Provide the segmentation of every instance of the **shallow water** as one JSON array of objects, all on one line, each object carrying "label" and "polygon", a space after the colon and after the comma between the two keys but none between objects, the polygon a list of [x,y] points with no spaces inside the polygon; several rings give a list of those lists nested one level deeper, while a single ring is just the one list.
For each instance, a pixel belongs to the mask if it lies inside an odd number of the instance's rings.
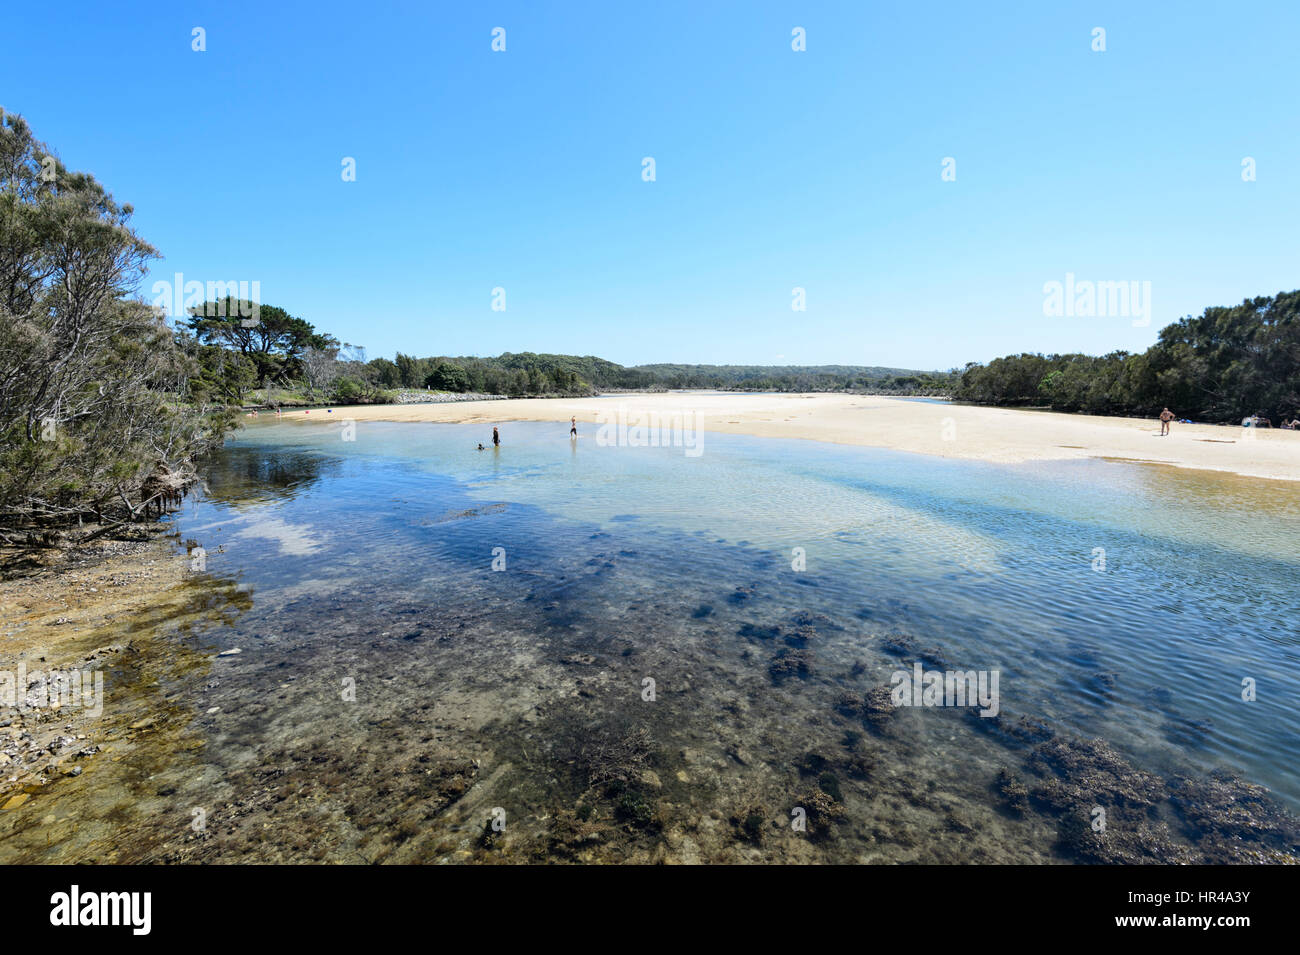
[{"label": "shallow water", "polygon": [[[677,448],[600,447],[590,426],[572,443],[563,424],[506,423],[500,450],[475,451],[483,426],[361,422],[348,442],[337,424],[254,422],[208,466],[209,493],[176,517],[181,535],[204,548],[206,565],[189,586],[225,595],[206,617],[138,625],[170,663],[120,680],[119,707],[148,688],[166,700],[172,716],[112,768],[55,784],[34,803],[85,823],[55,840],[11,819],[0,835],[0,860],[283,861],[1032,861],[1173,861],[1175,851],[1221,860],[1230,842],[1287,851],[1295,846],[1290,810],[1300,809],[1300,636],[1300,488],[1209,473],[1097,461],[1003,467],[815,443],[705,433],[699,457]],[[920,658],[926,668],[999,672],[999,718],[955,706],[875,711],[861,699]],[[1099,806],[1111,813],[1110,844],[1080,848],[1076,828]],[[1243,833],[1204,807],[1236,801],[1269,818]],[[1220,768],[1273,791],[1190,789]],[[1028,786],[1031,806],[1012,807],[998,770]],[[1104,754],[1078,748],[1095,736],[1107,741]],[[1244,678],[1255,681],[1257,699],[1242,700]],[[809,828],[791,827],[801,808]]]}]

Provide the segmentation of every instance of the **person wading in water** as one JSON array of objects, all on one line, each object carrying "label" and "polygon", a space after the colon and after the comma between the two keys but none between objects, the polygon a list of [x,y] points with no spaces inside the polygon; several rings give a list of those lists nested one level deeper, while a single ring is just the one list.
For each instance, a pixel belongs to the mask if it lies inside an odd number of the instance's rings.
[{"label": "person wading in water", "polygon": [[577,437],[578,434],[576,426],[576,416],[571,417],[571,426],[570,437]]},{"label": "person wading in water", "polygon": [[498,428],[494,426],[493,431],[492,438],[494,446],[499,447],[500,443],[500,438]]}]

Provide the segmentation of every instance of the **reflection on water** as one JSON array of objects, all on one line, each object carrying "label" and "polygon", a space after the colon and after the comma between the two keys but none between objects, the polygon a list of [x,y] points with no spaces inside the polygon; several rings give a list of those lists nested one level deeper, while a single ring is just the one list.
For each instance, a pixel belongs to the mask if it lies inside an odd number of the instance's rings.
[{"label": "reflection on water", "polygon": [[336,475],[340,463],[338,459],[305,450],[284,449],[273,455],[268,455],[260,447],[232,446],[204,460],[202,466],[206,494],[212,500],[232,505],[271,502],[291,499],[310,489],[324,477]]},{"label": "reflection on water", "polygon": [[[161,614],[136,628],[176,654],[163,682],[177,732],[142,743],[125,762],[147,766],[151,794],[122,797],[114,809],[123,856],[144,861],[565,861],[878,861],[973,862],[1270,860],[1295,849],[1300,787],[1296,674],[1300,524],[1292,486],[1160,468],[1090,462],[1004,468],[836,446],[708,434],[698,459],[671,448],[599,448],[592,435],[569,443],[566,425],[508,423],[501,448],[479,452],[480,427],[361,422],[353,442],[327,426],[258,423],[209,463],[209,497],[179,517],[181,532],[205,547],[208,573],[242,595],[238,614],[197,616],[188,636]],[[888,703],[889,675],[920,660],[926,669],[999,671],[1001,697],[996,719],[953,707],[898,709]],[[0,838],[0,858],[84,859],[92,843],[75,839],[37,854],[35,829]],[[113,777],[90,777],[53,788],[91,801]],[[1243,701],[1242,679],[1254,680],[1258,699]]]}]

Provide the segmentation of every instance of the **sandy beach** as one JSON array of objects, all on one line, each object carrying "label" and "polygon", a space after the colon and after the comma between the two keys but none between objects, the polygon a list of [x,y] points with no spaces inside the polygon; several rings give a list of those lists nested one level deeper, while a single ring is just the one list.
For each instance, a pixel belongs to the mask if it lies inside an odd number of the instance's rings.
[{"label": "sandy beach", "polygon": [[1159,421],[966,406],[873,396],[817,394],[750,395],[682,392],[661,394],[633,394],[573,399],[510,399],[453,403],[368,406],[286,412],[284,418],[316,422],[350,418],[359,421],[402,421],[493,424],[514,420],[566,422],[575,415],[582,433],[593,436],[599,421],[613,421],[622,406],[628,415],[657,414],[662,421],[676,415],[696,415],[703,431],[810,440],[875,447],[923,454],[1010,464],[1095,457],[1147,462],[1288,481],[1300,480],[1300,432],[1264,428],[1254,433],[1238,427],[1174,424],[1170,436],[1160,437]]}]

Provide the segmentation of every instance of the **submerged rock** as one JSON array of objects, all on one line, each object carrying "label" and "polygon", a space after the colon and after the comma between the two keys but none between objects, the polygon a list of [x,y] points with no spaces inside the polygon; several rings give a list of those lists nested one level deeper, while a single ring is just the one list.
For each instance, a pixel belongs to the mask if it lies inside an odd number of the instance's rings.
[{"label": "submerged rock", "polygon": [[1158,777],[1135,768],[1125,760],[1102,739],[1085,740],[1055,737],[1037,746],[1029,760],[1030,768],[1053,777],[1033,792],[1035,797],[1057,811],[1088,805],[1150,807],[1166,798],[1168,792],[1164,781]]},{"label": "submerged rock", "polygon": [[1098,864],[1186,864],[1196,861],[1194,855],[1186,846],[1175,843],[1166,824],[1152,821],[1140,815],[1111,813],[1106,817],[1104,826],[1098,827],[1098,816],[1073,810],[1063,816],[1058,826],[1058,847],[1081,861]]},{"label": "submerged rock", "polygon": [[877,731],[882,731],[897,714],[898,708],[894,706],[890,686],[878,686],[870,690],[863,699],[862,716],[865,726]]},{"label": "submerged rock", "polygon": [[737,586],[727,598],[730,603],[738,605],[754,597],[757,593],[757,585],[750,585],[748,586]]},{"label": "submerged rock", "polygon": [[781,628],[782,637],[788,645],[795,647],[803,647],[819,636],[816,629],[806,626],[792,628]]},{"label": "submerged rock", "polygon": [[949,669],[949,662],[941,649],[933,647],[922,648],[915,639],[905,634],[892,633],[884,636],[881,643],[881,649],[886,653],[901,659],[917,661],[928,667],[939,669]]},{"label": "submerged rock", "polygon": [[821,838],[827,835],[832,824],[844,816],[844,809],[834,797],[820,788],[816,788],[806,792],[797,800],[796,807],[804,809],[808,826],[808,835],[814,838]]},{"label": "submerged rock", "polygon": [[607,826],[595,821],[591,806],[579,805],[576,810],[561,809],[555,813],[544,846],[540,854],[543,861],[553,858],[572,860],[582,860],[594,850],[603,840],[607,831]]},{"label": "submerged rock", "polygon": [[852,717],[860,717],[864,711],[865,701],[863,695],[850,691],[845,691],[837,695],[834,705],[837,711],[844,715]]},{"label": "submerged rock", "polygon": [[[1059,816],[1057,849],[1084,862],[1108,864],[1148,864],[1300,862],[1300,822],[1273,799],[1265,788],[1243,782],[1235,773],[1219,770],[1204,778],[1181,777],[1171,782],[1133,767],[1102,739],[1082,740],[1058,735],[1036,745],[1026,765],[1043,780],[1030,794],[1033,803]],[[1020,794],[1015,777],[1003,769],[998,781],[1009,802]]]},{"label": "submerged rock", "polygon": [[1189,826],[1189,834],[1202,844],[1213,862],[1295,862],[1300,851],[1300,822],[1275,801],[1266,788],[1244,782],[1237,774],[1226,770],[1214,770],[1207,778],[1197,779],[1182,777],[1172,783],[1171,804]]},{"label": "submerged rock", "polygon": [[768,669],[773,683],[780,683],[793,676],[804,678],[810,675],[813,669],[814,656],[811,650],[787,648],[779,651],[771,658]]},{"label": "submerged rock", "polygon": [[998,772],[995,784],[998,791],[1003,798],[1008,809],[1017,816],[1022,816],[1029,808],[1029,790],[1018,776],[1003,767]]},{"label": "submerged rock", "polygon": [[738,838],[755,846],[762,846],[765,842],[767,826],[767,813],[765,807],[757,803],[747,805],[731,815],[729,821],[736,831]]},{"label": "submerged rock", "polygon": [[809,627],[821,630],[840,630],[844,628],[837,624],[829,616],[823,613],[805,610],[799,610],[791,615],[791,623],[796,627]]},{"label": "submerged rock", "polygon": [[779,626],[764,626],[751,623],[743,623],[737,632],[741,636],[753,640],[770,640],[780,635],[781,629]]}]

